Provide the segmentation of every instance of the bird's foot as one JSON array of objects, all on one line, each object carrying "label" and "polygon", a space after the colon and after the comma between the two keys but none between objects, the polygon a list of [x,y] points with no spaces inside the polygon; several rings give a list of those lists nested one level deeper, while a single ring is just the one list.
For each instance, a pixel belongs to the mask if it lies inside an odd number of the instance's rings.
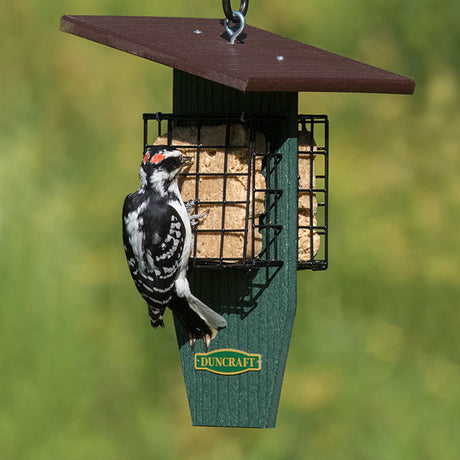
[{"label": "bird's foot", "polygon": [[199,219],[201,219],[206,218],[210,211],[210,209],[207,209],[206,211],[200,214],[190,215],[190,222],[192,226],[196,226],[198,223]]},{"label": "bird's foot", "polygon": [[207,354],[209,346],[211,341],[213,337],[212,338],[209,334],[205,334],[204,336],[203,334],[203,342],[205,346],[205,351]]},{"label": "bird's foot", "polygon": [[190,199],[192,200],[188,200],[185,204],[184,202],[186,210],[190,218],[191,214],[191,213],[195,205],[198,204],[199,200],[195,199]]},{"label": "bird's foot", "polygon": [[[210,342],[215,337],[209,334],[203,334],[202,338],[204,346],[205,346],[205,352],[207,353],[209,348]],[[192,350],[194,350],[197,339],[198,338],[191,333],[189,335],[189,343]]]}]

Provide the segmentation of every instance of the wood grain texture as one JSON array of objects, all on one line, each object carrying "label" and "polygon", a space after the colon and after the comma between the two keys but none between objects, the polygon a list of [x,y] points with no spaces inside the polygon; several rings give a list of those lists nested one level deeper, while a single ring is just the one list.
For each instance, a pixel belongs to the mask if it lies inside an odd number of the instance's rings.
[{"label": "wood grain texture", "polygon": [[[397,93],[412,94],[415,87],[415,80],[381,69],[280,36],[252,26],[246,26],[241,43],[230,44],[221,20],[215,19],[108,16],[76,16],[66,15],[61,18],[61,30],[171,67],[242,91],[263,91],[296,92],[303,91]],[[278,60],[277,56],[283,56],[283,60]]]},{"label": "wood grain texture", "polygon": [[[201,426],[219,426],[267,428],[275,426],[279,401],[296,309],[297,256],[296,252],[297,224],[297,93],[269,93],[247,94],[177,71],[174,74],[174,94],[173,109],[176,114],[190,111],[240,114],[243,109],[248,113],[267,113],[286,116],[277,128],[279,152],[284,156],[279,165],[279,186],[284,190],[279,203],[279,221],[284,226],[278,241],[279,256],[284,262],[284,266],[248,271],[241,269],[193,269],[190,274],[192,292],[210,306],[226,317],[228,324],[211,343],[210,351],[228,348],[261,355],[261,370],[238,375],[218,375],[194,368],[194,353],[205,351],[201,341],[191,350],[186,332],[179,322],[175,320],[182,365],[193,424]],[[191,94],[202,94],[194,99]]]}]

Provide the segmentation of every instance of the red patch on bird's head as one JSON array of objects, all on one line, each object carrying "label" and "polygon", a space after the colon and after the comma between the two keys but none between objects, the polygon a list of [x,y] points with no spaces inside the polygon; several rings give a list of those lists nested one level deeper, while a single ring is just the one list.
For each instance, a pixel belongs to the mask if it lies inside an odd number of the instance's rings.
[{"label": "red patch on bird's head", "polygon": [[158,153],[158,154],[153,155],[150,160],[150,163],[157,163],[161,162],[165,157],[166,159],[166,155]]},{"label": "red patch on bird's head", "polygon": [[144,156],[143,162],[145,165],[148,161],[149,162],[153,164],[161,162],[165,157],[166,159],[166,155],[159,153],[155,154],[151,156],[151,152],[149,151],[147,151]]}]

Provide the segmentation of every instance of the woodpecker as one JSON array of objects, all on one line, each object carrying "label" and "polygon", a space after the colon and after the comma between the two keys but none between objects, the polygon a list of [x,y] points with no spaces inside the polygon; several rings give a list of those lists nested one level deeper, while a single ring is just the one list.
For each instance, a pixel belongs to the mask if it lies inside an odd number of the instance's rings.
[{"label": "woodpecker", "polygon": [[191,220],[196,222],[197,216],[190,216],[191,206],[186,207],[180,194],[177,180],[180,172],[184,166],[191,164],[193,158],[182,155],[180,151],[164,146],[154,146],[146,151],[141,165],[139,174],[141,185],[139,189],[125,198],[123,209],[123,238],[124,248],[131,275],[140,294],[146,302],[152,327],[164,327],[163,315],[167,306],[171,309],[189,333],[191,347],[201,337],[207,349],[211,340],[215,337],[219,329],[226,327],[226,320],[196,297],[192,295],[186,275],[192,243]]}]

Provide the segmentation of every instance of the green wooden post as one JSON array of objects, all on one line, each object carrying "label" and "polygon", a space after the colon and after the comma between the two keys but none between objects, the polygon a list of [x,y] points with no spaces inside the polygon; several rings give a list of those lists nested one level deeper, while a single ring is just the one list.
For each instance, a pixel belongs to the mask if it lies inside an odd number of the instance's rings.
[{"label": "green wooden post", "polygon": [[211,426],[255,427],[266,428],[275,426],[279,400],[296,308],[297,230],[297,123],[298,95],[294,92],[268,92],[246,93],[176,70],[174,76],[173,113],[244,113],[282,115],[285,121],[279,123],[277,136],[280,141],[282,158],[279,167],[279,186],[283,191],[279,204],[279,221],[283,226],[278,242],[279,258],[284,261],[283,267],[273,267],[250,271],[239,269],[194,269],[190,275],[192,290],[199,298],[226,317],[228,325],[211,343],[210,352],[220,349],[234,349],[261,356],[260,370],[234,375],[219,375],[203,370],[195,369],[195,353],[205,352],[202,342],[197,342],[194,351],[190,348],[187,334],[179,322],[175,321],[181,359],[193,424]]}]

